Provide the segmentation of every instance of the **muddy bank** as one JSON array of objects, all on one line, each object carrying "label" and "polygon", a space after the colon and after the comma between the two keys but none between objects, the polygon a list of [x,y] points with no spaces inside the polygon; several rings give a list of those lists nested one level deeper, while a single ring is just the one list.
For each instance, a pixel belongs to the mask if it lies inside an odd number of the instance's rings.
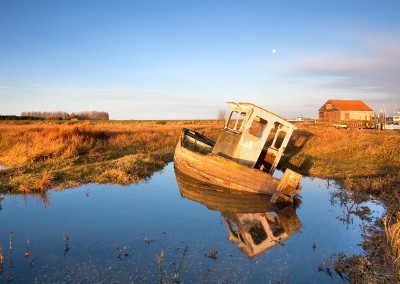
[{"label": "muddy bank", "polygon": [[356,195],[364,193],[372,195],[384,205],[386,212],[382,219],[377,220],[374,224],[364,228],[364,238],[361,245],[368,255],[359,255],[351,257],[346,260],[349,264],[348,273],[356,283],[396,283],[400,280],[399,253],[400,235],[398,230],[399,226],[400,184],[400,174],[392,174],[379,177],[357,178],[348,178],[339,180],[347,191]]},{"label": "muddy bank", "polygon": [[336,202],[344,205],[348,214],[344,220],[346,222],[351,222],[352,216],[357,216],[364,220],[368,220],[371,209],[360,205],[367,200],[375,199],[384,206],[385,212],[383,218],[379,218],[374,222],[367,225],[362,228],[363,234],[363,241],[359,244],[367,254],[362,254],[350,256],[343,255],[336,264],[335,270],[339,270],[344,275],[353,283],[398,283],[399,277],[399,270],[395,259],[396,257],[390,244],[390,237],[387,233],[386,226],[392,226],[396,224],[396,213],[399,209],[395,197],[398,192],[391,195],[392,199],[389,201],[387,190],[378,197],[371,192],[371,186],[376,178],[367,179],[339,179],[334,181],[342,190],[335,193]]}]

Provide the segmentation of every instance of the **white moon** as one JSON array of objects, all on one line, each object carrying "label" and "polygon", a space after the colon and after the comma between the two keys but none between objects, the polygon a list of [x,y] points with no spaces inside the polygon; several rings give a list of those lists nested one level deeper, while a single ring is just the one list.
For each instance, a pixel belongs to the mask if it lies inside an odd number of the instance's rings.
[{"label": "white moon", "polygon": [[276,49],[274,49],[273,48],[272,53],[276,53]]}]

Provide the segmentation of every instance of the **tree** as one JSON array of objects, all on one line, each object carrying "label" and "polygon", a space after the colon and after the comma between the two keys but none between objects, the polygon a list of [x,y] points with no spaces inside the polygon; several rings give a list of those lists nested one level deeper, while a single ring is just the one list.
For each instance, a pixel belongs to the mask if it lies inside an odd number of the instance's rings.
[{"label": "tree", "polygon": [[217,120],[225,120],[226,116],[226,110],[224,109],[220,109],[218,112],[217,116]]}]

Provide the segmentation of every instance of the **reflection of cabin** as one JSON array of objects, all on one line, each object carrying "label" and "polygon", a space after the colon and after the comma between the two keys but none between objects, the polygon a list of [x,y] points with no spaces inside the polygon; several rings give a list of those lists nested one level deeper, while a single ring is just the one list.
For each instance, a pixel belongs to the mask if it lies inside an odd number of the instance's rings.
[{"label": "reflection of cabin", "polygon": [[287,207],[281,210],[282,212],[277,211],[277,216],[268,212],[262,213],[243,213],[223,212],[229,233],[229,240],[238,244],[239,249],[244,252],[247,256],[251,258],[256,256],[279,244],[283,244],[284,240],[300,229],[301,223],[296,214],[294,208],[290,207]]},{"label": "reflection of cabin", "polygon": [[292,134],[296,127],[282,118],[264,109],[250,103],[238,103],[228,102],[230,108],[225,125],[218,138],[212,151],[215,154],[232,159],[241,164],[260,169],[273,174]]},{"label": "reflection of cabin", "polygon": [[367,105],[363,101],[357,100],[335,100],[329,99],[319,110],[319,119],[323,121],[335,122],[344,121],[372,121],[373,117],[373,110]]}]

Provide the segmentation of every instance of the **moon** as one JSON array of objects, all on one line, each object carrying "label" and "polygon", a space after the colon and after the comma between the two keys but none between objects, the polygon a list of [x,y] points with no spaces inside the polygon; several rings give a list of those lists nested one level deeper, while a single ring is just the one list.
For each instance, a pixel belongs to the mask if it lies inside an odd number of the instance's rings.
[{"label": "moon", "polygon": [[275,54],[276,53],[276,49],[272,49],[272,53]]}]

